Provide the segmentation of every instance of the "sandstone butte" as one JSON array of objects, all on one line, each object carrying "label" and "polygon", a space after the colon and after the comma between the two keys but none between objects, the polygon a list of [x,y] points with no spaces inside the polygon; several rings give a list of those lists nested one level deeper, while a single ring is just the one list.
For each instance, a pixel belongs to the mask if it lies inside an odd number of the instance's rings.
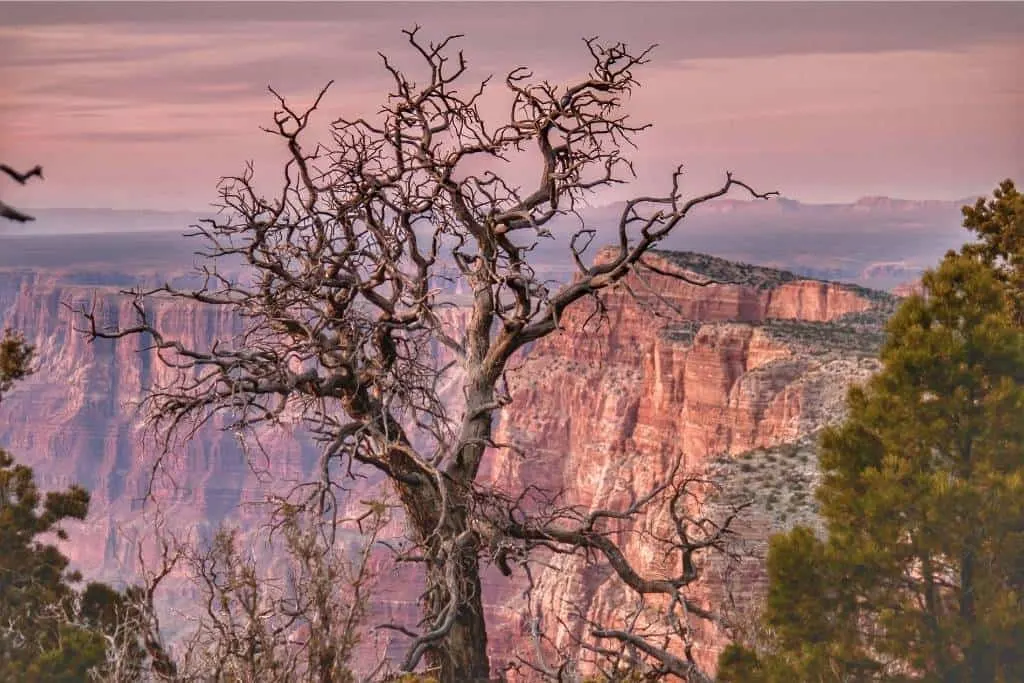
[{"label": "sandstone butte", "polygon": [[[720,484],[709,505],[753,499],[738,525],[744,557],[740,562],[710,561],[692,595],[710,607],[722,607],[739,622],[755,608],[764,587],[763,553],[768,535],[799,522],[814,525],[815,433],[842,416],[846,388],[876,372],[883,325],[897,300],[888,294],[855,286],[800,278],[784,271],[745,265],[688,252],[655,252],[644,258],[647,265],[604,298],[604,318],[596,317],[586,300],[565,316],[562,331],[536,343],[509,374],[513,400],[498,420],[496,441],[517,446],[490,454],[483,477],[500,488],[514,481],[564,490],[566,500],[588,509],[614,505],[659,483],[677,460],[689,471],[706,474]],[[42,486],[53,489],[77,481],[93,492],[90,520],[71,531],[68,552],[86,575],[122,583],[136,571],[136,544],[146,537],[145,496],[156,450],[132,409],[147,385],[166,371],[140,344],[87,343],[72,330],[73,316],[61,303],[80,303],[98,295],[110,322],[130,320],[130,301],[117,295],[107,275],[0,271],[0,314],[5,324],[27,331],[40,353],[39,372],[18,388],[4,407],[0,442],[37,471]],[[317,459],[315,449],[286,433],[267,436],[266,452],[244,451],[230,434],[205,429],[169,459],[155,487],[174,527],[203,537],[224,520],[252,528],[262,519],[257,503],[268,490],[308,477]],[[527,583],[521,568],[508,580],[490,567],[484,576],[495,668],[534,649],[528,634],[537,627],[563,647],[580,634],[556,625],[574,610],[597,622],[621,614],[627,597],[605,564],[589,565],[580,557],[557,556],[534,569],[535,586],[528,604],[521,597]],[[202,340],[229,336],[236,323],[228,315],[177,303],[158,310],[160,324],[180,338]],[[417,591],[413,577],[388,574],[381,581],[376,617],[415,619]],[[630,533],[618,536],[635,567],[650,574],[676,571]],[[730,637],[724,627],[700,627],[694,651],[709,665]],[[172,604],[186,605],[192,593],[181,583],[167,597]],[[714,283],[699,287],[680,278]]]}]

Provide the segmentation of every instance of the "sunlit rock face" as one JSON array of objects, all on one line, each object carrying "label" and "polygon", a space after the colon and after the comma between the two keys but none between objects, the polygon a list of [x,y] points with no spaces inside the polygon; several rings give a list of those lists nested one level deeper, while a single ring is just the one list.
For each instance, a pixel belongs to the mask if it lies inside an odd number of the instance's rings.
[{"label": "sunlit rock face", "polygon": [[[716,504],[754,499],[737,524],[750,558],[734,566],[713,560],[691,593],[710,609],[726,604],[729,593],[741,610],[754,605],[764,589],[763,552],[768,535],[798,522],[816,524],[812,491],[817,479],[814,433],[842,416],[846,389],[875,373],[883,323],[893,309],[893,297],[854,286],[800,279],[789,273],[726,262],[699,254],[659,252],[644,259],[652,268],[642,268],[603,300],[603,312],[584,302],[563,318],[561,331],[539,342],[511,377],[513,399],[498,427],[496,441],[516,448],[495,453],[488,474],[497,485],[534,485],[564,489],[565,498],[588,511],[620,505],[662,483],[677,464],[718,481],[722,491],[707,491]],[[581,619],[574,628],[557,628],[558,616],[570,623],[574,609],[596,623],[619,623],[633,599],[606,565],[589,565],[584,558],[558,556],[533,574],[536,584],[530,605],[520,608],[520,633],[540,615],[552,641],[564,648],[586,632]],[[633,566],[650,576],[679,572],[633,534],[618,535]],[[729,637],[722,628],[700,627],[696,652],[709,668]],[[667,532],[668,519],[654,514],[644,528]]]},{"label": "sunlit rock face", "polygon": [[[531,484],[565,492],[566,499],[589,509],[618,505],[662,481],[679,461],[690,471],[710,473],[723,484],[720,500],[746,496],[756,501],[738,524],[752,549],[761,549],[769,533],[800,521],[814,523],[812,488],[818,476],[812,434],[841,415],[846,388],[874,373],[882,323],[893,307],[890,296],[858,287],[798,278],[790,273],[732,263],[693,253],[657,252],[644,258],[648,265],[605,296],[601,310],[585,299],[563,317],[560,331],[535,344],[508,374],[513,400],[496,421],[496,442],[513,444],[517,449],[491,451],[484,465],[484,480],[504,489]],[[134,274],[8,270],[0,272],[0,320],[25,332],[38,349],[38,372],[16,389],[0,410],[0,443],[35,470],[44,489],[80,483],[93,492],[90,518],[72,533],[67,552],[87,575],[117,582],[130,580],[136,570],[136,537],[146,538],[146,497],[160,448],[135,409],[146,387],[169,372],[140,340],[89,343],[73,329],[76,317],[64,304],[98,303],[108,323],[131,321],[131,301],[115,291],[133,281]],[[265,519],[260,499],[314,476],[319,456],[315,446],[282,429],[262,435],[262,449],[243,450],[236,437],[211,426],[172,449],[154,488],[173,526],[202,539],[225,520],[253,530]],[[627,597],[607,566],[561,556],[534,570],[535,588],[528,604],[521,596],[528,583],[520,570],[509,580],[489,566],[484,579],[495,667],[533,649],[529,639],[531,619],[541,612],[557,645],[568,646],[575,634],[552,627],[574,609],[594,620],[615,619]],[[239,324],[228,313],[181,302],[158,305],[152,312],[168,336],[203,346],[213,339],[230,337]],[[730,589],[739,602],[754,603],[764,584],[763,566],[755,557],[737,568],[712,563],[694,595],[714,607]],[[419,587],[413,574],[384,574],[374,616],[414,624]],[[627,534],[620,539],[630,560],[644,573],[672,573],[659,556]],[[728,635],[710,627],[699,632],[701,658],[711,662]],[[181,584],[166,596],[173,604],[187,604],[194,595]],[[458,412],[459,384],[454,376],[441,387]],[[454,330],[464,325],[465,311],[450,308],[444,321]],[[350,500],[365,499],[375,479],[356,484]],[[653,529],[667,521],[657,515],[644,523]],[[401,519],[388,532],[401,533]]]}]

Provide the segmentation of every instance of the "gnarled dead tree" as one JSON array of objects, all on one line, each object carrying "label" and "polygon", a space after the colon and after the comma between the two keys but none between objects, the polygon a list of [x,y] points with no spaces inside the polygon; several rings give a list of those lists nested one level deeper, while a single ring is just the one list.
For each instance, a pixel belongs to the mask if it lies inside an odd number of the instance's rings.
[{"label": "gnarled dead tree", "polygon": [[[271,567],[261,566],[242,544],[238,528],[220,527],[208,542],[180,537],[168,528],[167,517],[159,508],[149,515],[145,539],[135,536],[140,583],[127,589],[118,606],[117,629],[104,636],[107,642],[106,662],[91,673],[96,683],[194,683],[367,683],[380,680],[385,673],[383,656],[367,655],[378,660],[377,667],[359,678],[352,672],[357,649],[380,650],[379,643],[368,643],[366,617],[376,576],[375,545],[389,518],[389,506],[380,501],[366,501],[365,511],[352,519],[322,519],[316,512],[284,503],[276,510],[273,521],[258,532],[259,543],[273,546]],[[194,595],[194,607],[177,616],[186,623],[172,650],[165,647],[156,596],[177,579]],[[351,535],[359,531],[355,549],[347,549],[337,542],[339,534]]]},{"label": "gnarled dead tree", "polygon": [[[189,290],[166,287],[136,294],[137,325],[106,330],[92,311],[83,311],[93,339],[147,334],[167,364],[181,369],[177,383],[154,388],[148,402],[155,423],[179,434],[215,417],[241,432],[297,415],[324,445],[319,501],[328,505],[337,474],[360,462],[382,472],[397,491],[416,549],[406,555],[424,566],[423,616],[401,668],[413,671],[425,656],[443,681],[485,681],[490,673],[480,579],[481,557],[488,553],[487,533],[500,533],[528,547],[540,543],[602,555],[637,592],[675,595],[679,581],[652,581],[639,576],[593,521],[552,518],[537,523],[505,512],[502,525],[482,519],[477,477],[492,441],[492,419],[508,398],[503,376],[515,352],[558,329],[563,312],[584,298],[596,299],[626,275],[697,206],[738,189],[766,198],[730,174],[716,190],[687,199],[680,186],[681,168],[670,177],[665,195],[638,197],[626,202],[618,222],[615,255],[595,263],[589,247],[595,234],[577,213],[587,193],[632,178],[632,166],[622,151],[645,126],[632,124],[622,108],[650,51],[633,52],[624,45],[584,41],[594,64],[584,79],[562,86],[536,80],[526,68],[513,69],[503,80],[510,102],[507,119],[495,126],[482,118],[479,103],[488,81],[463,90],[467,65],[452,36],[437,43],[425,41],[416,28],[405,33],[422,69],[415,79],[383,56],[394,85],[377,117],[336,120],[329,144],[307,143],[307,129],[324,93],[307,109],[294,109],[281,97],[271,130],[290,152],[276,196],[258,192],[251,169],[222,183],[223,219],[203,221],[196,233],[208,243],[203,286]],[[201,350],[168,337],[153,325],[152,303],[164,296],[235,310],[245,322],[244,333]],[[569,284],[550,283],[535,271],[530,252],[567,213],[581,218],[565,247],[578,273]],[[503,161],[534,159],[537,183],[524,189],[502,177]],[[454,279],[469,289],[463,325],[446,324]],[[449,379],[461,385],[460,407],[442,400],[438,386]],[[436,348],[443,346],[455,361],[441,367]],[[217,264],[244,263],[240,278]]]},{"label": "gnarled dead tree", "polygon": [[236,529],[220,529],[207,548],[185,547],[185,571],[197,587],[201,611],[192,630],[180,647],[177,681],[242,681],[256,683],[353,683],[378,679],[379,667],[367,677],[358,677],[350,670],[356,649],[367,631],[365,619],[374,577],[372,554],[377,537],[387,521],[387,506],[374,502],[358,520],[347,520],[345,526],[358,527],[364,535],[355,556],[347,558],[331,537],[334,527],[306,511],[287,507],[274,527],[283,546],[277,556],[274,578],[269,580],[239,543]]}]

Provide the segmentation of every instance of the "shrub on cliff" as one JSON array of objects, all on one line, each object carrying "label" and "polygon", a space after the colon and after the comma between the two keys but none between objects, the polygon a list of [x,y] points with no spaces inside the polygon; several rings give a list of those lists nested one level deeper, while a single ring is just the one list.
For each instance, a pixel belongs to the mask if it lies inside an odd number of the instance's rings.
[{"label": "shrub on cliff", "polygon": [[31,373],[30,362],[32,357],[33,349],[26,341],[22,335],[10,329],[4,331],[3,335],[0,339],[0,401],[2,401],[5,393],[10,390],[15,382],[25,377]]},{"label": "shrub on cliff", "polygon": [[822,441],[824,480],[818,494],[829,535],[824,541],[802,527],[772,540],[768,560],[770,582],[763,643],[731,646],[720,659],[720,681],[883,681],[1004,682],[1024,680],[1024,415],[1024,327],[1020,315],[1024,253],[1024,203],[1009,180],[996,191],[995,200],[965,209],[965,225],[982,239],[950,254],[923,278],[924,295],[909,298],[891,320],[882,354],[884,369],[864,387],[851,389],[847,422],[827,432]]}]

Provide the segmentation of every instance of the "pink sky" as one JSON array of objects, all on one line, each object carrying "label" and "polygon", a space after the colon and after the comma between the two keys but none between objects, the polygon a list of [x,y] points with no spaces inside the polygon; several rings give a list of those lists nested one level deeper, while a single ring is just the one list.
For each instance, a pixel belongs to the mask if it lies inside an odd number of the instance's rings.
[{"label": "pink sky", "polygon": [[[865,195],[955,199],[987,193],[1004,177],[1024,178],[1024,4],[685,3],[399,4],[230,3],[0,4],[0,160],[25,168],[41,162],[47,181],[23,189],[0,183],[0,195],[21,206],[201,209],[214,199],[217,177],[239,171],[250,158],[267,177],[277,180],[277,149],[259,127],[268,123],[274,108],[267,84],[305,103],[327,79],[336,79],[322,116],[374,114],[388,83],[376,51],[385,51],[407,65],[417,63],[403,46],[400,29],[418,22],[431,37],[458,32],[475,75],[502,74],[521,63],[554,80],[568,80],[587,66],[581,36],[597,35],[638,45],[660,43],[653,62],[638,73],[643,85],[629,105],[637,118],[655,123],[633,155],[640,177],[630,192],[663,190],[666,171],[684,161],[694,192],[712,186],[727,168],[762,187],[808,202],[849,201]],[[595,199],[603,203],[626,196],[618,189]]]}]

